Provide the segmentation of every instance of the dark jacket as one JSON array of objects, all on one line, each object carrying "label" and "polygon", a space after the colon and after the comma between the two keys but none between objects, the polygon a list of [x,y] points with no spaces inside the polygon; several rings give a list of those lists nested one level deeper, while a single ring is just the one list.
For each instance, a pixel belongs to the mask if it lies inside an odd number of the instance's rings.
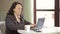
[{"label": "dark jacket", "polygon": [[5,23],[6,21],[5,25],[6,23],[6,34],[20,34],[16,31],[19,30],[24,30],[24,25],[26,25],[30,24],[30,23],[23,19],[21,19],[20,23],[18,22],[17,21],[14,15],[7,15],[6,18]]}]

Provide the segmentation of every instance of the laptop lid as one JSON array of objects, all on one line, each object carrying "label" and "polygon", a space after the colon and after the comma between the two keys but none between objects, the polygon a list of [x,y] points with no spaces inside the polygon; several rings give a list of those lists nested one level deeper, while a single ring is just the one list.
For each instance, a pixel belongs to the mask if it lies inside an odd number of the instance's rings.
[{"label": "laptop lid", "polygon": [[37,30],[42,29],[45,19],[46,18],[38,18],[38,22],[36,24],[36,28]]}]

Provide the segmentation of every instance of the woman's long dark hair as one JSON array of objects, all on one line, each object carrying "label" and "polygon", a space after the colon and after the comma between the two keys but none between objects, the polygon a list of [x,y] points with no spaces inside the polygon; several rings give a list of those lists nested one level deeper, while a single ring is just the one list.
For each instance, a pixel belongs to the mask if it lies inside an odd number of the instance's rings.
[{"label": "woman's long dark hair", "polygon": [[18,2],[14,2],[9,10],[10,11],[6,14],[9,15],[13,15],[14,11],[12,10],[17,6],[15,5],[20,4],[23,8],[23,5],[22,4]]},{"label": "woman's long dark hair", "polygon": [[[15,5],[19,4],[23,7],[23,5],[22,4],[18,2],[14,2],[8,12],[7,15],[14,15],[14,11],[12,10],[17,6]],[[21,13],[20,17],[23,18],[23,14]],[[23,10],[23,8],[21,9]]]}]

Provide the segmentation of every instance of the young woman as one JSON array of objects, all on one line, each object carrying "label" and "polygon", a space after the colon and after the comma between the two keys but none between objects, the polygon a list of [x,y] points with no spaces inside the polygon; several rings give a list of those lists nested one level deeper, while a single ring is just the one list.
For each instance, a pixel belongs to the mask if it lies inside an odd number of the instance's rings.
[{"label": "young woman", "polygon": [[[30,24],[28,25],[32,24],[28,22],[23,18],[23,13],[22,15],[23,9],[23,5],[22,4],[18,2],[14,2],[9,10],[7,14],[6,18],[5,22],[6,20],[6,34],[20,34],[16,31],[20,29],[21,30],[23,30],[25,25],[26,25]],[[32,28],[34,25],[31,25]]]}]

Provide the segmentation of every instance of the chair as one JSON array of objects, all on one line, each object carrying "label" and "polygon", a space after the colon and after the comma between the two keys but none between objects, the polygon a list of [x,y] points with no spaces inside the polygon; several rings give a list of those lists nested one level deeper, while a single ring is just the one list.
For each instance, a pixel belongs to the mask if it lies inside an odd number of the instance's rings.
[{"label": "chair", "polygon": [[0,29],[0,34],[2,34],[1,30]]},{"label": "chair", "polygon": [[5,23],[3,20],[2,23],[0,25],[0,29],[2,33],[3,34],[5,34],[5,28],[6,30]]}]

